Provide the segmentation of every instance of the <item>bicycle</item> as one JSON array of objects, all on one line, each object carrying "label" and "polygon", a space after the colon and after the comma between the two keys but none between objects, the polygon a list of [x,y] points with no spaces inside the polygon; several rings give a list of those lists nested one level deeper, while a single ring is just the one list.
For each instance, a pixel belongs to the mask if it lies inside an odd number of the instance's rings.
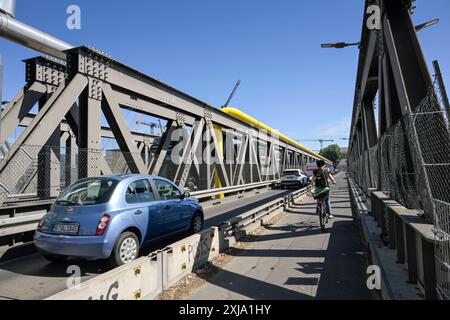
[{"label": "bicycle", "polygon": [[326,202],[328,195],[329,191],[326,196],[319,195],[319,197],[318,197],[312,190],[308,191],[307,196],[314,198],[317,202],[316,209],[316,213],[319,217],[320,225],[321,229],[325,232],[326,230],[326,226],[329,222],[329,218],[327,212],[326,214],[325,205],[325,200]]}]

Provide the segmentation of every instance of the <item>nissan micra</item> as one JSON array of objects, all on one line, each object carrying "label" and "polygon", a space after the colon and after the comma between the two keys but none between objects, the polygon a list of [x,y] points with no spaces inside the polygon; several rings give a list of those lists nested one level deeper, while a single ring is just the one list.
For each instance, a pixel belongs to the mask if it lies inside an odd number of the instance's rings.
[{"label": "nissan micra", "polygon": [[92,260],[108,258],[113,266],[119,266],[135,260],[138,256],[140,248],[159,240],[181,233],[196,233],[202,230],[204,218],[203,210],[197,199],[190,197],[189,192],[184,192],[167,179],[155,176],[139,175],[116,175],[81,179],[63,191],[53,204],[50,211],[44,216],[38,225],[34,238],[35,245],[49,261],[59,261],[71,256]]}]

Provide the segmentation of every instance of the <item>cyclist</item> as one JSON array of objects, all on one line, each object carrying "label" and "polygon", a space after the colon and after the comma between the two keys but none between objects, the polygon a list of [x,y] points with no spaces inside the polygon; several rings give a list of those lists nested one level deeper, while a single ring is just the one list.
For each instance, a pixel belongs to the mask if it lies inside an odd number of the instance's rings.
[{"label": "cyclist", "polygon": [[336,185],[336,181],[328,168],[325,168],[325,160],[318,160],[316,163],[318,168],[314,170],[311,182],[311,185],[315,186],[315,189],[314,193],[316,198],[326,198],[325,205],[326,205],[326,209],[329,219],[335,218],[334,217],[331,212],[330,196],[329,179]]}]

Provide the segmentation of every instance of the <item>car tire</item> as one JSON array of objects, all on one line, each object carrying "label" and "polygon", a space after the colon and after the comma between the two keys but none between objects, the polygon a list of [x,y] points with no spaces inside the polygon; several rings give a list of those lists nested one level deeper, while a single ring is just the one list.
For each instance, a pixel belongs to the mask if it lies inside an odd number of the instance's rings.
[{"label": "car tire", "polygon": [[118,267],[125,264],[133,261],[138,258],[139,254],[139,240],[136,234],[128,231],[121,234],[115,244],[109,260],[112,267]]},{"label": "car tire", "polygon": [[203,230],[204,221],[202,213],[196,212],[192,218],[190,227],[189,232],[191,234],[195,234]]},{"label": "car tire", "polygon": [[49,253],[43,253],[44,258],[49,261],[53,263],[56,263],[61,262],[67,259],[67,256],[51,254]]}]

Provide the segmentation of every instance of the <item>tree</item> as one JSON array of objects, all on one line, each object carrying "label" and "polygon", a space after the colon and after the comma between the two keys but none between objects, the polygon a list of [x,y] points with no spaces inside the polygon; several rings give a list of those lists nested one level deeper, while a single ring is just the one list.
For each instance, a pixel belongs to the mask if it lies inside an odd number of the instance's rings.
[{"label": "tree", "polygon": [[336,143],[325,148],[321,151],[320,155],[328,159],[333,162],[334,166],[337,166],[341,158],[341,155],[340,148]]}]

